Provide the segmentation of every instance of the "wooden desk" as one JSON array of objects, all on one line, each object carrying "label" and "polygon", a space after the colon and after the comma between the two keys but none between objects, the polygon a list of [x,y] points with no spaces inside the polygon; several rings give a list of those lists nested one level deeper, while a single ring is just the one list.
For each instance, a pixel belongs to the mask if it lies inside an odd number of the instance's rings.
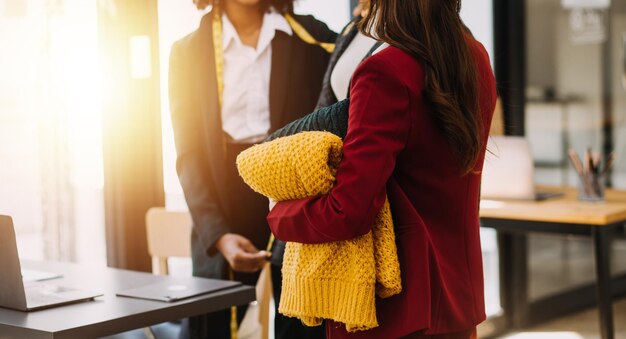
[{"label": "wooden desk", "polygon": [[510,313],[512,327],[520,327],[526,324],[530,315],[527,293],[527,242],[526,235],[531,232],[560,234],[587,235],[593,237],[596,267],[596,292],[599,310],[601,335],[603,339],[612,339],[614,335],[610,265],[610,248],[612,236],[621,229],[626,221],[626,191],[606,190],[606,201],[599,203],[580,202],[576,199],[576,189],[559,187],[545,187],[541,190],[551,190],[565,192],[565,196],[542,201],[522,201],[482,200],[480,210],[481,226],[492,228],[498,231],[502,290],[502,303],[506,313]]},{"label": "wooden desk", "polygon": [[120,297],[115,296],[116,292],[165,280],[170,277],[109,268],[86,268],[75,264],[48,262],[23,261],[22,266],[27,269],[61,273],[64,277],[49,282],[60,285],[104,292],[104,296],[92,301],[32,312],[21,312],[0,308],[0,338],[27,338],[32,339],[47,338],[93,338],[111,335],[130,330],[228,308],[233,305],[243,305],[255,300],[255,288],[250,286],[241,286],[175,302],[169,303]]}]

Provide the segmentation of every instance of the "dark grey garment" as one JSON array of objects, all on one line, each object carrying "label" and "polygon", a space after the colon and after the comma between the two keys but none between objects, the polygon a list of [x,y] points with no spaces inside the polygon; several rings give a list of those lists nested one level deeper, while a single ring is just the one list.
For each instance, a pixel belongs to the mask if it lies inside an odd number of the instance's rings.
[{"label": "dark grey garment", "polygon": [[343,139],[347,133],[349,104],[349,99],[345,99],[330,106],[319,109],[307,115],[292,122],[277,130],[265,139],[265,141],[270,141],[280,137],[290,136],[305,131],[327,131],[336,135]]}]

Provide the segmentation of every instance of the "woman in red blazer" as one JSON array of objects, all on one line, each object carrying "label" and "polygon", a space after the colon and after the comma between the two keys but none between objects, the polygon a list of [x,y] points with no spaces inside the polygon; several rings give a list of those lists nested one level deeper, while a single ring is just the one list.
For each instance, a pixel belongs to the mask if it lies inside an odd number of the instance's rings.
[{"label": "woman in red blazer", "polygon": [[347,333],[343,325],[327,323],[327,338],[475,338],[476,326],[485,319],[481,250],[479,234],[479,195],[482,167],[490,123],[496,100],[495,82],[486,50],[471,35],[460,19],[460,0],[372,0],[369,13],[360,26],[364,32],[386,43],[388,47],[365,60],[354,74],[351,86],[348,132],[344,141],[344,155],[336,176],[336,185],[328,195],[299,200],[278,202],[268,216],[269,224],[276,237],[282,240],[305,243],[323,243],[350,239],[368,233],[387,195],[391,202],[402,274],[403,292],[397,296],[377,300],[377,315],[380,326],[370,331]]}]

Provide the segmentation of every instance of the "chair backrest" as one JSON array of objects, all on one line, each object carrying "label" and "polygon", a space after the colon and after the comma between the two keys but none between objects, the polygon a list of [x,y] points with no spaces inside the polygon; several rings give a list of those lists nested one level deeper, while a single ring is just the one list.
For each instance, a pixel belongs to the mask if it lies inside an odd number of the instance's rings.
[{"label": "chair backrest", "polygon": [[490,130],[490,136],[500,136],[505,134],[504,115],[503,109],[502,102],[500,98],[498,98],[492,120]]},{"label": "chair backrest", "polygon": [[152,270],[154,274],[163,275],[168,275],[167,257],[191,257],[191,244],[192,220],[189,212],[183,211],[169,211],[162,207],[154,207],[149,209],[146,215],[146,225],[149,255],[152,257]]}]

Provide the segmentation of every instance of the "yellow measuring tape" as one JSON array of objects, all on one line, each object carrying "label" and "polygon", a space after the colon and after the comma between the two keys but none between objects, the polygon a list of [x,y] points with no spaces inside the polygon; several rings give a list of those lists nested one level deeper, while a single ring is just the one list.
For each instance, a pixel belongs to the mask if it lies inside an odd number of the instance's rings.
[{"label": "yellow measuring tape", "polygon": [[[212,29],[213,33],[213,40],[217,87],[219,104],[220,109],[223,105],[224,83],[224,67],[223,41],[222,39],[223,33],[220,6],[214,5],[212,10],[213,12]],[[306,43],[319,46],[329,53],[332,53],[335,47],[334,43],[319,42],[301,25],[289,14],[284,14],[285,18],[297,36]],[[235,305],[231,309],[230,327],[231,331],[231,339],[237,339],[238,326],[237,317],[237,309]],[[271,250],[275,238],[272,234],[268,242],[267,251]],[[229,279],[234,281],[234,272],[229,269]]]},{"label": "yellow measuring tape", "polygon": [[224,68],[223,39],[222,41],[223,32],[220,8],[215,4],[212,10],[214,12],[213,17],[212,25],[213,37],[214,55],[216,68],[216,77],[217,83],[218,97],[220,110],[223,104],[224,82]]},{"label": "yellow measuring tape", "polygon": [[293,30],[300,39],[309,44],[315,45],[319,46],[325,50],[329,53],[333,52],[335,48],[335,43],[331,43],[321,42],[317,41],[314,37],[310,35],[308,31],[303,27],[289,14],[285,14],[284,16],[287,21]]}]

